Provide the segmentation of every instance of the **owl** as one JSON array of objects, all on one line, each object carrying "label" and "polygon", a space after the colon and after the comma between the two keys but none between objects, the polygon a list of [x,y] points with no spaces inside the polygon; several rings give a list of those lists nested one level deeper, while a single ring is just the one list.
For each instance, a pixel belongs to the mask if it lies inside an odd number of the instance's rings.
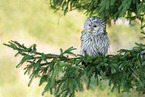
[{"label": "owl", "polygon": [[106,25],[102,18],[94,16],[89,17],[85,22],[84,25],[84,30],[82,31],[81,40],[81,49],[80,54],[84,56],[86,54],[90,56],[97,57],[99,53],[100,54],[105,55],[108,51],[109,44],[109,40],[107,36],[106,27]]}]

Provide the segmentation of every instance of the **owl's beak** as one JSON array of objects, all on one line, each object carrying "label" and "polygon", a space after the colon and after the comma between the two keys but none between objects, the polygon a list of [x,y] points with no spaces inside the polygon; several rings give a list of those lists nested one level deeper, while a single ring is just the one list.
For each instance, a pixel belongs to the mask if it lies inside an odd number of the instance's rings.
[{"label": "owl's beak", "polygon": [[90,34],[92,31],[92,29],[90,29]]}]

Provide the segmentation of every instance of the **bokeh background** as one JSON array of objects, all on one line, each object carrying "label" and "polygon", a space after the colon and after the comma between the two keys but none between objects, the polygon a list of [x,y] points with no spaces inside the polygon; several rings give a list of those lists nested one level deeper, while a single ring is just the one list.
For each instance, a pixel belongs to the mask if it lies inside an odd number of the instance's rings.
[{"label": "bokeh background", "polygon": [[[17,52],[3,45],[3,43],[8,43],[8,41],[13,40],[23,43],[27,46],[31,46],[33,43],[37,44],[37,50],[41,52],[48,53],[59,53],[60,48],[66,49],[72,46],[78,48],[74,53],[80,53],[80,40],[81,32],[83,29],[83,25],[87,17],[84,13],[84,11],[80,12],[76,10],[68,13],[64,17],[63,12],[59,11],[55,11],[49,7],[49,0],[0,0],[0,97],[40,97],[44,87],[43,85],[39,87],[39,79],[35,79],[30,87],[27,86],[29,79],[28,75],[24,75],[23,66],[18,69],[15,68],[19,62],[22,56],[14,57],[14,54]],[[135,42],[141,42],[142,40],[140,39],[141,35],[139,32],[140,30],[139,22],[137,21],[132,22],[130,26],[129,21],[123,18],[121,18],[115,23],[112,20],[112,25],[107,25],[107,29],[108,35],[110,42],[109,54],[116,54],[119,49],[122,48],[131,49],[135,44]],[[86,89],[82,92],[76,93],[76,97],[139,97],[135,90],[130,93],[122,93],[118,94],[116,90],[114,93],[110,92],[110,88],[108,85],[107,81],[102,81],[97,88],[95,79],[92,80],[92,89],[88,90]],[[49,92],[44,95],[44,97],[54,97],[51,95],[49,95]]]}]

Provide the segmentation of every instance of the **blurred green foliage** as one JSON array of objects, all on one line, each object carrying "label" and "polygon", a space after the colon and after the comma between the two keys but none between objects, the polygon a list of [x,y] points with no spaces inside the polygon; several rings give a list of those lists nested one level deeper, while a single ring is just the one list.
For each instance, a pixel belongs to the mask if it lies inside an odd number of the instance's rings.
[{"label": "blurred green foliage", "polygon": [[138,19],[142,20],[142,16],[144,16],[145,14],[145,10],[144,0],[50,0],[51,7],[55,9],[56,10],[61,9],[64,13],[64,15],[68,12],[75,9],[82,10],[82,9],[86,11],[85,13],[91,15],[97,15],[104,19],[106,22],[111,23],[111,21],[112,19],[116,21],[117,19],[121,17],[125,17],[129,19],[131,21],[137,19]]},{"label": "blurred green foliage", "polygon": [[[38,82],[36,81],[35,85],[28,88],[26,85],[28,84],[28,80],[23,80],[27,78],[25,77],[27,76],[22,76],[24,71],[21,68],[20,71],[19,71],[15,69],[15,64],[18,64],[17,59],[13,58],[14,52],[9,49],[8,49],[2,45],[2,43],[6,42],[11,39],[20,41],[25,40],[21,42],[26,43],[27,38],[28,39],[36,38],[36,42],[40,41],[41,43],[45,43],[45,45],[57,45],[63,47],[73,46],[80,47],[80,44],[79,44],[81,32],[83,30],[83,26],[84,22],[87,17],[81,12],[74,11],[70,12],[67,13],[65,17],[64,17],[62,12],[59,11],[55,12],[50,7],[49,9],[49,4],[48,0],[0,0],[0,80],[0,97],[40,97],[41,93],[43,90],[44,86],[40,87],[38,87]],[[117,51],[116,49],[123,48],[121,47],[130,48],[134,45],[134,42],[138,41],[142,41],[139,39],[140,35],[138,33],[140,28],[138,24],[138,20],[134,25],[129,25],[127,28],[124,24],[122,25],[114,25],[110,27],[108,26],[107,30],[109,34],[109,36],[111,43],[110,53],[113,53]],[[77,93],[77,97],[82,97],[81,94],[84,97],[87,97],[91,95],[91,97],[101,95],[101,97],[124,97],[122,96],[129,97],[136,97],[136,93],[127,93],[129,94],[123,93],[119,94],[115,92],[111,93],[107,84],[106,88],[102,89],[94,87],[93,90],[85,90],[85,92]],[[45,97],[47,97],[48,94],[51,97],[48,92]],[[103,83],[99,85],[103,85],[105,83]],[[22,75],[19,74],[22,72]]]}]

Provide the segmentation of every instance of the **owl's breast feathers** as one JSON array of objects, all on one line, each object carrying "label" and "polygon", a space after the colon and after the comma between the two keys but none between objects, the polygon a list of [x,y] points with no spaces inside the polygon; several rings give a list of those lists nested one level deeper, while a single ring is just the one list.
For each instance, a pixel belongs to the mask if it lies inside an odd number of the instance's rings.
[{"label": "owl's breast feathers", "polygon": [[96,56],[100,53],[104,55],[108,52],[109,42],[109,40],[107,36],[107,32],[102,33],[97,35],[93,35],[85,33],[85,31],[82,32],[81,41],[81,55],[85,56],[83,55],[85,55],[85,51],[89,56]]}]

